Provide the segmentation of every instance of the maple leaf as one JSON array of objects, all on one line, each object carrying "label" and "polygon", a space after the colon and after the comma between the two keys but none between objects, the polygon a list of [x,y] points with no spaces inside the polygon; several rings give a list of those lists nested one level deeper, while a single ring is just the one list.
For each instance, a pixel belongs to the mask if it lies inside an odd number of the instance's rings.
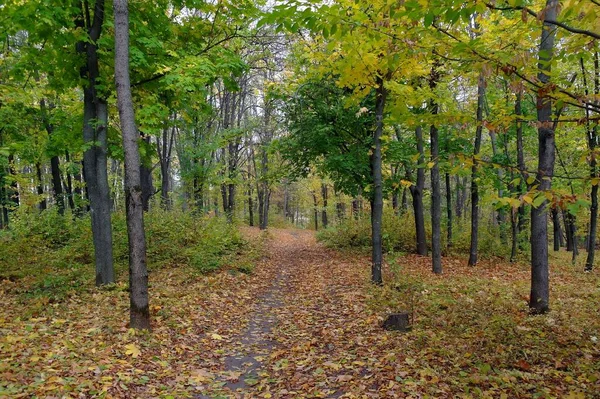
[{"label": "maple leaf", "polygon": [[131,344],[125,345],[125,349],[126,348],[125,354],[129,355],[134,358],[136,358],[141,354],[141,350],[134,344],[133,343]]}]

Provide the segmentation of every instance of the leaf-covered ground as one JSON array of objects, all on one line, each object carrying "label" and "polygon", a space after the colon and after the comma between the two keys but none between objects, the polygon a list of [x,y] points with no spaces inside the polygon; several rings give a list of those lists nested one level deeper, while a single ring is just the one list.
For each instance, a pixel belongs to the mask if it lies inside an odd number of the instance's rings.
[{"label": "leaf-covered ground", "polygon": [[[57,303],[36,303],[13,294],[16,283],[5,279],[0,286],[0,397],[75,398],[101,397],[112,398],[235,398],[301,398],[474,397],[507,398],[554,397],[595,398],[600,390],[600,279],[598,273],[585,274],[560,258],[554,259],[552,275],[552,312],[544,316],[528,316],[526,305],[529,273],[526,266],[487,261],[469,269],[462,258],[445,258],[444,276],[431,275],[429,259],[409,255],[390,260],[383,289],[369,286],[369,260],[361,256],[335,252],[316,243],[311,232],[273,229],[251,275],[226,270],[209,276],[196,275],[174,267],[158,270],[151,275],[151,307],[154,320],[152,333],[135,334],[126,327],[128,299],[127,292],[118,286],[111,290],[90,289]],[[388,312],[403,309],[415,314],[412,332],[404,333],[382,331],[381,322]],[[245,232],[253,241],[262,241],[254,229]]]}]

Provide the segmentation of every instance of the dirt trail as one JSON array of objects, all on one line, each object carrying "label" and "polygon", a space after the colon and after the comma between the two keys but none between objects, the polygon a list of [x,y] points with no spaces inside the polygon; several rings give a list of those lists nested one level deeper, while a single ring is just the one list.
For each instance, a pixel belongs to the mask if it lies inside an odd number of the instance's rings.
[{"label": "dirt trail", "polygon": [[[221,385],[221,394],[199,395],[197,399],[205,399],[225,397],[247,398],[262,397],[255,391],[265,389],[266,376],[270,374],[265,362],[276,358],[288,350],[274,329],[280,328],[289,322],[284,319],[293,319],[306,316],[305,311],[300,314],[291,313],[290,305],[297,301],[291,293],[312,276],[304,274],[308,265],[319,265],[329,260],[332,254],[316,244],[312,231],[272,229],[267,250],[269,266],[273,266],[272,282],[259,298],[250,316],[247,327],[233,339],[232,347],[223,359],[223,370],[217,379],[217,385]],[[273,397],[281,397],[277,392],[272,392]],[[312,275],[322,282],[323,278]]]}]

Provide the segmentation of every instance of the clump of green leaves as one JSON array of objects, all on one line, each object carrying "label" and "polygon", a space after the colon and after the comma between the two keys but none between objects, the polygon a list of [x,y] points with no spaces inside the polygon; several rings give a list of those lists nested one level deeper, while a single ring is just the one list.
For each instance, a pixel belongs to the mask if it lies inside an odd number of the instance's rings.
[{"label": "clump of green leaves", "polygon": [[[19,213],[12,222],[9,229],[0,231],[0,279],[18,282],[11,289],[27,300],[36,298],[46,301],[61,301],[80,291],[95,288],[93,246],[89,217],[74,218],[70,215],[61,216],[53,208],[40,213],[26,212]],[[183,267],[195,272],[207,273],[215,271],[227,265],[244,273],[250,273],[253,268],[253,258],[238,256],[251,249],[234,226],[218,218],[209,218],[183,212],[155,209],[145,215],[146,237],[148,246],[147,259],[150,272],[170,267]],[[127,235],[125,215],[121,213],[114,213],[112,218],[115,270],[119,281],[127,281],[126,276],[128,257]]]}]

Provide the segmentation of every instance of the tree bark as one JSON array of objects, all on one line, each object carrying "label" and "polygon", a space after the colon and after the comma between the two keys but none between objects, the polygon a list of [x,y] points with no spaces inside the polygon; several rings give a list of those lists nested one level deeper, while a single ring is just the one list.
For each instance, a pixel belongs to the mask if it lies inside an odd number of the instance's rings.
[{"label": "tree bark", "polygon": [[94,5],[94,14],[93,19],[88,26],[84,26],[85,16],[90,14],[85,2],[86,9],[82,11],[81,19],[75,22],[80,26],[87,28],[90,41],[77,43],[77,51],[86,54],[86,65],[81,68],[81,77],[87,82],[83,89],[84,97],[84,112],[83,133],[84,141],[89,147],[84,153],[83,161],[84,167],[84,173],[89,201],[95,257],[96,271],[96,285],[113,284],[114,278],[111,220],[110,207],[111,209],[107,164],[107,125],[108,113],[106,100],[100,96],[96,89],[99,76],[99,64],[97,42],[100,37],[104,20],[104,12],[105,0],[97,0]]},{"label": "tree bark", "polygon": [[469,267],[477,265],[478,249],[479,206],[478,168],[478,157],[480,152],[483,126],[483,111],[485,99],[485,79],[482,72],[480,73],[478,81],[477,109],[476,113],[477,123],[474,145],[473,156],[473,163],[471,177],[471,228],[470,253],[468,263]]},{"label": "tree bark", "polygon": [[321,219],[323,228],[327,228],[328,226],[327,206],[328,196],[328,191],[327,184],[322,182],[321,186],[321,190],[323,202],[323,205]]},{"label": "tree bark", "polygon": [[[592,185],[591,194],[590,225],[587,243],[587,255],[585,269],[587,271],[593,270],[594,264],[597,229],[598,217],[598,180]],[[586,113],[588,136],[588,147],[590,151],[590,175],[592,179],[598,179],[598,174],[595,150],[598,144],[598,122],[595,122],[594,126],[590,128],[590,110],[586,105]],[[594,52],[594,93],[597,99],[600,92],[600,63],[598,51]],[[587,97],[588,93],[585,70],[583,70],[585,92]],[[581,61],[582,69],[584,69],[583,58]]]},{"label": "tree bark", "polygon": [[[412,197],[413,209],[415,221],[416,237],[416,253],[422,256],[427,256],[428,252],[426,238],[424,212],[423,201],[422,197],[425,183],[425,170],[422,166],[417,169],[417,174],[416,183],[410,186],[410,190]],[[425,163],[423,139],[421,126],[415,129],[417,148],[419,155],[418,164],[422,165]]]},{"label": "tree bark", "polygon": [[552,212],[553,228],[553,250],[556,251],[560,251],[560,239],[562,234],[561,230],[560,221],[558,210],[554,206],[551,211]]},{"label": "tree bark", "polygon": [[453,223],[452,206],[452,198],[451,183],[450,174],[446,172],[445,175],[446,197],[447,221],[447,247],[452,247],[453,232],[452,228]]},{"label": "tree bark", "polygon": [[[145,163],[150,161],[146,160],[146,162],[142,161],[140,163],[140,176],[142,195],[142,207],[145,213],[149,211],[149,207],[150,201],[154,194],[154,190],[152,175],[152,168],[149,164]],[[141,135],[141,139],[149,146],[150,142],[150,136]]]},{"label": "tree bark", "polygon": [[[431,207],[432,229],[432,269],[435,274],[442,274],[441,253],[441,198],[439,164],[439,139],[437,126],[433,123],[430,128],[431,161],[433,165],[431,172],[432,204]],[[433,92],[436,88],[439,77],[439,73],[437,69],[437,60],[436,64],[432,67],[429,85]],[[430,102],[430,111],[432,115],[437,115],[439,111],[439,105],[432,99]]]},{"label": "tree bark", "polygon": [[373,195],[371,203],[372,252],[372,267],[371,274],[372,282],[378,285],[383,284],[382,273],[383,250],[382,247],[382,227],[383,205],[382,161],[382,147],[381,138],[383,131],[383,120],[387,91],[384,85],[383,77],[379,76],[377,79],[376,98],[376,107],[375,111],[376,119],[376,124],[373,136],[373,148],[371,158],[371,172],[373,184]]},{"label": "tree bark", "polygon": [[47,209],[47,203],[46,199],[44,195],[44,189],[42,177],[42,170],[41,166],[39,162],[38,161],[35,165],[36,170],[37,182],[37,193],[41,198],[41,199],[38,205],[39,210],[42,211]]},{"label": "tree bark", "polygon": [[[551,189],[552,177],[554,173],[555,151],[555,134],[552,121],[552,101],[546,90],[550,82],[551,62],[553,55],[556,32],[556,27],[545,21],[542,31],[539,51],[538,78],[543,86],[538,92],[537,97],[538,135],[538,165],[536,179],[540,193]],[[549,277],[547,227],[547,199],[539,207],[532,207],[531,214],[531,277],[530,308],[532,313],[539,314],[547,312],[549,308]],[[559,6],[558,0],[547,0],[544,12],[547,20],[556,20]]]},{"label": "tree bark", "polygon": [[[64,215],[65,205],[63,193],[59,159],[58,155],[53,155],[50,160],[51,162],[51,170],[53,195],[60,215]],[[52,138],[52,134],[54,130],[54,127],[49,118],[48,112],[45,100],[43,97],[40,101],[40,108],[44,127],[50,139]],[[50,108],[53,108],[52,104],[50,104]]]},{"label": "tree bark", "polygon": [[314,221],[314,225],[315,231],[318,231],[318,225],[319,227],[318,220],[319,213],[318,210],[318,201],[317,197],[316,192],[312,191],[311,193],[313,198],[313,205]]},{"label": "tree bark", "polygon": [[138,144],[139,136],[135,122],[134,109],[130,85],[129,68],[129,33],[128,0],[114,0],[115,36],[115,78],[119,113],[122,132],[125,163],[125,182],[127,225],[129,245],[130,314],[130,327],[137,329],[150,329],[150,324],[148,290],[148,274],[146,264],[146,249],[140,171],[140,156]]}]

